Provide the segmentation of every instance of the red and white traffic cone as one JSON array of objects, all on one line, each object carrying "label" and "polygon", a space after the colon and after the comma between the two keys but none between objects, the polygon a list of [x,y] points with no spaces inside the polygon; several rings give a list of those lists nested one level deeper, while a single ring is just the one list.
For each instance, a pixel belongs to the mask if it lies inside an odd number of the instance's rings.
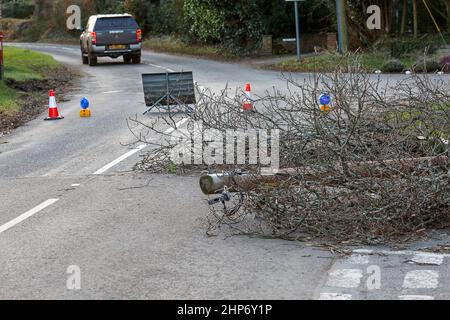
[{"label": "red and white traffic cone", "polygon": [[64,119],[64,117],[60,115],[59,114],[57,106],[56,101],[54,90],[50,90],[49,95],[49,116],[43,120],[57,120]]},{"label": "red and white traffic cone", "polygon": [[253,103],[251,97],[251,85],[248,83],[246,86],[246,96],[244,100],[243,107],[243,111],[251,111],[253,108]]}]

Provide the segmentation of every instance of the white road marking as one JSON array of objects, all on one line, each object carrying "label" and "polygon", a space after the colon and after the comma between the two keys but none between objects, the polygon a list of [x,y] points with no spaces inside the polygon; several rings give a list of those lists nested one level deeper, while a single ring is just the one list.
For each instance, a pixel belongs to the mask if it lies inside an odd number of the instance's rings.
[{"label": "white road marking", "polygon": [[358,269],[339,269],[333,271],[329,273],[328,281],[327,282],[327,286],[331,287],[350,288],[355,288],[359,287],[362,276],[363,278],[362,270]]},{"label": "white road marking", "polygon": [[138,152],[144,149],[147,145],[145,144],[143,144],[131,150],[130,151],[111,162],[95,172],[94,175],[100,175],[104,173],[121,162]]},{"label": "white road marking", "polygon": [[320,300],[352,300],[352,295],[348,294],[334,293],[320,293],[319,301]]},{"label": "white road marking", "polygon": [[398,299],[403,300],[434,300],[434,298],[433,296],[419,295],[402,295],[398,297],[400,298]]},{"label": "white road marking", "polygon": [[162,66],[154,64],[148,63],[144,63],[147,65],[157,68],[165,70],[169,72],[175,72],[175,71],[169,68]]},{"label": "white road marking", "polygon": [[443,261],[444,257],[444,256],[440,254],[430,253],[418,253],[414,255],[414,257],[410,260],[413,262],[420,264],[437,265],[441,265]]},{"label": "white road marking", "polygon": [[[138,152],[142,150],[148,146],[144,144],[133,149],[115,160],[111,162],[95,172],[93,175],[100,175],[104,173],[121,162]],[[188,121],[189,118],[184,118],[175,124],[175,127],[172,127],[168,129],[163,133],[167,134],[171,134],[172,133],[178,128]]]},{"label": "white road marking", "polygon": [[373,252],[373,250],[365,249],[357,249],[353,250],[354,253],[367,254],[372,254]]},{"label": "white road marking", "polygon": [[183,118],[183,119],[176,123],[175,127],[172,127],[168,129],[163,133],[165,134],[169,134],[173,133],[176,129],[183,125],[184,123],[188,121],[189,118]]},{"label": "white road marking", "polygon": [[104,94],[108,94],[119,93],[122,91],[118,90],[114,90],[116,91],[108,91],[102,93]]},{"label": "white road marking", "polygon": [[438,282],[439,272],[432,270],[414,270],[408,272],[405,277],[403,284],[403,288],[408,289],[434,289],[438,287],[439,281]]},{"label": "white road marking", "polygon": [[350,256],[347,261],[350,264],[356,264],[361,265],[370,263],[369,262],[369,256],[365,255],[358,254],[354,254]]},{"label": "white road marking", "polygon": [[80,186],[80,184],[72,184],[71,187],[76,187]]},{"label": "white road marking", "polygon": [[[148,146],[144,144],[143,144],[131,150],[125,154],[113,161],[109,163],[100,169],[93,173],[93,175],[100,175],[104,173],[121,162],[138,152],[142,150]],[[175,127],[172,127],[168,129],[163,133],[167,134],[170,134],[174,132],[176,128],[178,128],[186,122],[187,122],[189,118],[184,118],[175,124]]]},{"label": "white road marking", "polygon": [[46,201],[37,206],[23,214],[1,226],[0,227],[0,233],[1,233],[9,229],[39,212],[58,201],[60,199],[50,199]]},{"label": "white road marking", "polygon": [[[382,250],[378,251],[363,249],[357,249],[352,251],[354,252],[352,253],[358,253],[362,254],[375,255],[377,254],[382,255],[415,255],[420,253],[427,254],[431,252],[421,251],[394,251]],[[445,258],[449,258],[450,254],[440,254],[441,256]]]}]

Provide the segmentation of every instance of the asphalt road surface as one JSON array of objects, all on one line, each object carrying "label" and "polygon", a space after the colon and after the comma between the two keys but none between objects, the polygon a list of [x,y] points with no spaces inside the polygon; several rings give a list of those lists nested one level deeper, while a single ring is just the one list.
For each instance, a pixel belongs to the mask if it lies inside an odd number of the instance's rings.
[{"label": "asphalt road surface", "polygon": [[[413,251],[393,252],[379,248],[363,248],[346,258],[334,256],[329,252],[300,243],[244,237],[206,237],[204,220],[208,210],[198,186],[198,177],[185,177],[136,173],[132,168],[146,148],[129,144],[135,141],[127,126],[126,118],[141,114],[145,109],[140,74],[150,72],[192,70],[198,84],[218,91],[226,86],[241,87],[250,81],[256,95],[274,86],[281,88],[286,86],[278,73],[254,69],[242,64],[233,64],[145,52],[142,65],[125,65],[118,60],[100,59],[100,66],[93,68],[82,65],[78,47],[40,44],[14,44],[51,54],[59,61],[79,69],[83,74],[80,87],[65,96],[70,101],[59,104],[59,109],[66,119],[55,122],[43,122],[44,115],[0,139],[0,299],[367,299],[444,299],[450,297],[449,256],[439,254],[431,255]],[[85,120],[79,117],[79,99],[85,96],[89,98],[93,117]],[[446,242],[446,234],[439,234],[440,240]],[[300,79],[309,76],[297,74]]]}]

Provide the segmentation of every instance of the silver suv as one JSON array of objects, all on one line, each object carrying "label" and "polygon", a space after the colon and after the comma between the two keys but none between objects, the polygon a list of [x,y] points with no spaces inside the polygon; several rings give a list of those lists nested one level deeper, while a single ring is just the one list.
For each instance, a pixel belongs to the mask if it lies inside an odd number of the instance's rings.
[{"label": "silver suv", "polygon": [[107,15],[96,15],[89,18],[86,28],[81,30],[83,32],[80,38],[81,54],[83,64],[89,64],[91,67],[97,65],[97,57],[107,57],[116,58],[123,56],[124,62],[138,64],[141,62],[142,37],[142,32],[134,18],[129,14],[109,14]]}]

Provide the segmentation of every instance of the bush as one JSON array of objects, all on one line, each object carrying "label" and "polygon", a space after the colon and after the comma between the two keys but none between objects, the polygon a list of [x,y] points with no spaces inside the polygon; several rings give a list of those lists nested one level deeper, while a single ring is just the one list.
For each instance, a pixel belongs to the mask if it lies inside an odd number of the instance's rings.
[{"label": "bush", "polygon": [[186,0],[184,7],[184,13],[186,25],[190,26],[189,33],[189,38],[191,42],[216,43],[220,43],[225,52],[235,55],[239,55],[251,53],[260,46],[263,32],[261,8],[257,0],[213,0],[209,1],[201,0]]},{"label": "bush", "polygon": [[[425,51],[430,54],[433,54],[436,50],[442,46],[442,42],[441,38],[428,36],[420,39],[408,38],[403,38],[389,39],[384,45],[388,45],[390,48],[392,57],[399,58],[406,56],[419,51],[423,53]],[[378,46],[383,44],[383,42],[379,43],[378,42]]]},{"label": "bush", "polygon": [[402,72],[406,68],[402,61],[401,61],[397,59],[392,59],[387,61],[382,65],[381,69],[383,72],[390,73],[398,73]]},{"label": "bush", "polygon": [[168,0],[161,3],[161,5],[151,4],[148,11],[147,28],[150,34],[157,35],[174,35],[172,34],[183,35],[185,32],[185,26],[183,16],[183,10],[184,0]]},{"label": "bush", "polygon": [[225,15],[218,7],[213,4],[199,0],[187,0],[184,5],[184,14],[186,22],[190,26],[189,33],[192,41],[199,41],[205,43],[212,43],[220,41],[221,38],[225,31]]},{"label": "bush", "polygon": [[434,58],[424,57],[420,57],[416,62],[413,67],[414,71],[419,72],[425,73],[430,72],[434,72],[441,71],[442,67],[440,63]]},{"label": "bush", "polygon": [[4,0],[2,10],[2,18],[14,18],[23,19],[28,18],[33,15],[34,9],[34,2],[30,0],[13,0],[15,1],[8,0]]}]

